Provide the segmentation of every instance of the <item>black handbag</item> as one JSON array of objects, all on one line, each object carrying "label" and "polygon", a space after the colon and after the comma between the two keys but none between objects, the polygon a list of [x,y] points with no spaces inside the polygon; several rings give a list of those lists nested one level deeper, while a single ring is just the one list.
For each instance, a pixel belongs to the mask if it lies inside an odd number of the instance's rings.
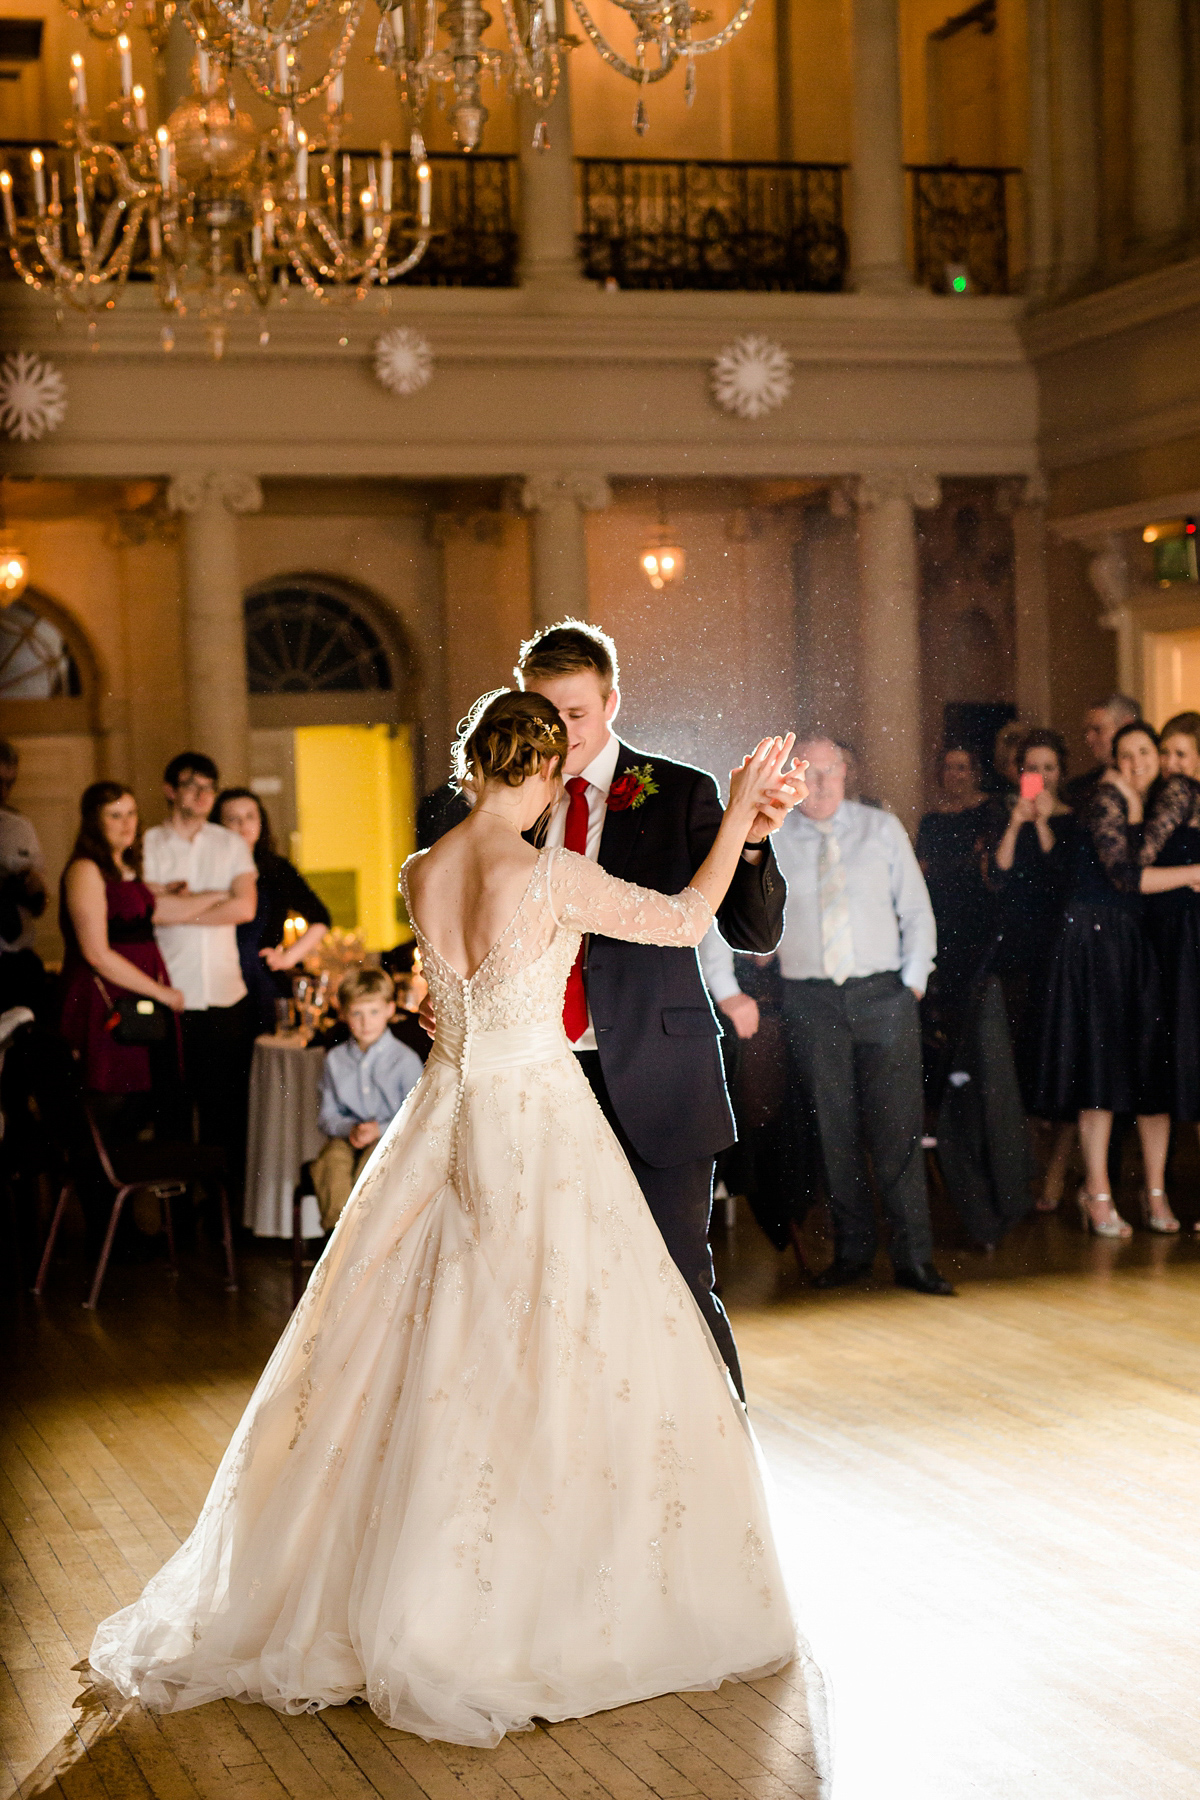
[{"label": "black handbag", "polygon": [[157,1001],[131,993],[123,993],[114,1004],[100,978],[97,974],[94,979],[105,1005],[109,1009],[104,1028],[111,1033],[116,1043],[130,1047],[145,1047],[164,1043],[167,1037],[169,1009]]}]

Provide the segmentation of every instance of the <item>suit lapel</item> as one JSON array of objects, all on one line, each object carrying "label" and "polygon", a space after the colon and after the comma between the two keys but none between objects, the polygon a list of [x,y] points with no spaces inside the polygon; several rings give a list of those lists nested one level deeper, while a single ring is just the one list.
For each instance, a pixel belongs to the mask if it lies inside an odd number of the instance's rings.
[{"label": "suit lapel", "polygon": [[[607,809],[597,859],[601,867],[612,876],[622,877],[642,827],[639,811],[631,807],[623,810]],[[622,743],[619,750],[614,775],[614,781],[638,761],[640,754]]]}]

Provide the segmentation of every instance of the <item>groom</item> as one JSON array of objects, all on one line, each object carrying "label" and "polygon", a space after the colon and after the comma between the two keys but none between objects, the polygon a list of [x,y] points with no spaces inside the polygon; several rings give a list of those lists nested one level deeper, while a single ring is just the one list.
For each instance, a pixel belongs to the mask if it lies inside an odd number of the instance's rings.
[{"label": "groom", "polygon": [[[743,1383],[729,1320],[713,1289],[714,1272],[708,1238],[714,1158],[736,1138],[723,1076],[718,1028],[693,949],[639,945],[592,935],[584,939],[567,985],[563,1022],[584,1071],[634,1173],[671,1256],[690,1287],[743,1399]],[[620,705],[615,644],[596,626],[569,619],[539,633],[523,646],[515,675],[521,688],[542,694],[562,715],[569,738],[564,797],[551,816],[545,842],[583,853],[615,876],[669,894],[685,888],[713,844],[722,814],[717,787],[706,772],[630,748],[611,730]],[[798,784],[793,795],[755,820],[735,878],[717,916],[723,937],[737,950],[765,953],[774,949],[782,932],[786,887],[766,837],[805,790]]]}]

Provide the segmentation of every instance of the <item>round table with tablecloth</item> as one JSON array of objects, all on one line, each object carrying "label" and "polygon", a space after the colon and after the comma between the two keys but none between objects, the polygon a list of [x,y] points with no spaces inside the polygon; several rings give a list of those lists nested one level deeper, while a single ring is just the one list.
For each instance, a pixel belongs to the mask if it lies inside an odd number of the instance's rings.
[{"label": "round table with tablecloth", "polygon": [[[250,1082],[247,1157],[243,1223],[259,1237],[291,1238],[293,1197],[303,1163],[315,1157],[326,1141],[317,1124],[320,1082],[325,1058],[325,1050],[307,1045],[295,1034],[260,1036],[255,1042]],[[315,1196],[306,1196],[302,1210],[302,1232],[307,1239],[323,1235]]]}]

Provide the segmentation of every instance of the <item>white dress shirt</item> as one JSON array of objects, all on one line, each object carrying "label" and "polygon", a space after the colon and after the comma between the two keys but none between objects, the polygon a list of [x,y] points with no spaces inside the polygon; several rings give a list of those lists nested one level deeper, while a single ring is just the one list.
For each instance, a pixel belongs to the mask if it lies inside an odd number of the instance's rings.
[{"label": "white dress shirt", "polygon": [[[0,878],[31,873],[44,874],[44,860],[36,831],[30,821],[14,809],[0,806]],[[17,912],[22,924],[17,936],[9,941],[0,936],[0,953],[21,951],[32,947],[35,939],[37,923],[35,915],[18,902]]]},{"label": "white dress shirt", "polygon": [[[906,986],[924,992],[936,956],[936,927],[926,885],[905,828],[892,813],[851,801],[844,801],[829,821],[840,848],[845,874],[854,953],[853,977],[859,978],[886,971],[898,971]],[[798,808],[791,812],[773,838],[776,859],[789,887],[785,923],[779,953],[781,974],[789,980],[823,979],[821,918],[818,897],[818,866],[822,833]]]},{"label": "white dress shirt", "polygon": [[714,1001],[719,1002],[733,997],[741,992],[737,977],[733,949],[724,941],[715,922],[698,947],[697,953],[704,981]]},{"label": "white dress shirt", "polygon": [[[589,860],[597,861],[606,813],[608,793],[614,778],[621,743],[611,732],[604,746],[588,766],[579,773],[588,783],[586,798],[589,810],[587,841],[584,853]],[[561,847],[565,844],[566,821],[571,798],[565,791],[549,819],[545,841],[548,848]],[[575,1052],[598,1049],[589,1006],[588,1025],[583,1034],[572,1046]]]},{"label": "white dress shirt", "polygon": [[[172,985],[182,991],[188,1011],[235,1005],[247,992],[241,972],[235,925],[181,924],[155,927],[155,933]],[[207,822],[191,840],[166,823],[149,829],[144,836],[144,873],[146,881],[163,885],[183,879],[193,892],[229,890],[236,876],[256,873],[252,850],[238,834]]]}]

